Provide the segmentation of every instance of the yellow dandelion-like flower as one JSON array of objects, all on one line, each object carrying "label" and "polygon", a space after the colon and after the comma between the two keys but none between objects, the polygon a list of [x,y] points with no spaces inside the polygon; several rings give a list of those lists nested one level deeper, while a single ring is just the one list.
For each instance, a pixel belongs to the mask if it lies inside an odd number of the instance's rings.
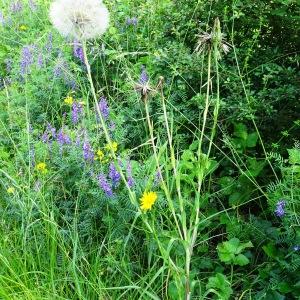
[{"label": "yellow dandelion-like flower", "polygon": [[25,31],[29,28],[25,25],[21,25],[19,28],[19,30],[24,31]]},{"label": "yellow dandelion-like flower", "polygon": [[74,98],[72,96],[68,96],[64,99],[64,103],[68,105],[72,105],[74,101]]},{"label": "yellow dandelion-like flower", "polygon": [[144,192],[144,193],[140,200],[141,202],[141,207],[140,205],[141,210],[145,211],[150,210],[156,201],[157,199],[157,193],[155,192]]},{"label": "yellow dandelion-like flower", "polygon": [[38,163],[36,166],[36,170],[41,173],[44,174],[47,172],[47,167],[46,163],[40,162],[42,163]]},{"label": "yellow dandelion-like flower", "polygon": [[94,159],[99,159],[99,161],[102,161],[104,159],[104,155],[105,156],[103,151],[99,149],[98,149],[96,153],[96,158]]},{"label": "yellow dandelion-like flower", "polygon": [[10,187],[7,189],[7,193],[10,194],[14,194],[15,192],[15,188],[14,187]]},{"label": "yellow dandelion-like flower", "polygon": [[117,152],[118,145],[117,142],[110,142],[112,143],[108,143],[105,147],[106,150],[109,151]]}]

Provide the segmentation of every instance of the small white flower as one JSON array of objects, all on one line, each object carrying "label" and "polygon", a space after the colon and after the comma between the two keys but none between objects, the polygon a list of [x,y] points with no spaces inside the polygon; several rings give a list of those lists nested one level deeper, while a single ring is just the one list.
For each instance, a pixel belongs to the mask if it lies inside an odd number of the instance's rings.
[{"label": "small white flower", "polygon": [[109,12],[101,0],[55,0],[50,7],[50,18],[53,25],[60,33],[61,35],[66,36],[80,40],[92,39],[102,35],[107,30],[109,23]]}]

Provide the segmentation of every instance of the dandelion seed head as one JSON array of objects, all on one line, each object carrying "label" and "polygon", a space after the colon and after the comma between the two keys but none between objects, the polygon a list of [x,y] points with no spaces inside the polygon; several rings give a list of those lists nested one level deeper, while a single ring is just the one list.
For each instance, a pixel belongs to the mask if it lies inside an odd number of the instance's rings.
[{"label": "dandelion seed head", "polygon": [[80,40],[92,39],[102,35],[107,30],[109,23],[109,12],[101,0],[55,0],[50,7],[50,18],[52,23],[62,36],[68,36]]}]

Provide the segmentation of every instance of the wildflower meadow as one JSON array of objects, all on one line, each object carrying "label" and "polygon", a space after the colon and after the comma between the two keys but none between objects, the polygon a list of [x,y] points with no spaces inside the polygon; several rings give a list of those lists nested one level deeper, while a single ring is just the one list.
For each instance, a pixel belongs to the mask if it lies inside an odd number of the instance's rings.
[{"label": "wildflower meadow", "polygon": [[217,0],[0,0],[0,300],[116,300],[120,299],[219,300],[283,300],[300,299],[300,43],[300,3],[296,0],[223,1]]}]

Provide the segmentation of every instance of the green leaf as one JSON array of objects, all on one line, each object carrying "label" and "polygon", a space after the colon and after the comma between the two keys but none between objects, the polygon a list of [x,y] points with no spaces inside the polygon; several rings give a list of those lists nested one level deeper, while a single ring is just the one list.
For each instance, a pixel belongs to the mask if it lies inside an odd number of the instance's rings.
[{"label": "green leaf", "polygon": [[216,276],[212,277],[210,277],[206,286],[207,289],[213,289],[217,291],[220,295],[222,298],[222,300],[228,300],[233,292],[233,291],[231,288],[230,282],[228,281],[226,276],[220,273],[217,273]]},{"label": "green leaf", "polygon": [[292,164],[300,164],[300,150],[298,149],[288,149],[289,157],[289,162]]},{"label": "green leaf", "polygon": [[256,132],[252,132],[254,133],[249,134],[247,138],[247,142],[246,143],[247,147],[252,148],[250,147],[255,147],[257,143],[258,138],[258,134]]},{"label": "green leaf", "polygon": [[249,264],[250,261],[249,260],[245,255],[241,254],[240,254],[236,256],[234,260],[234,264],[236,264],[240,266],[243,266]]}]

